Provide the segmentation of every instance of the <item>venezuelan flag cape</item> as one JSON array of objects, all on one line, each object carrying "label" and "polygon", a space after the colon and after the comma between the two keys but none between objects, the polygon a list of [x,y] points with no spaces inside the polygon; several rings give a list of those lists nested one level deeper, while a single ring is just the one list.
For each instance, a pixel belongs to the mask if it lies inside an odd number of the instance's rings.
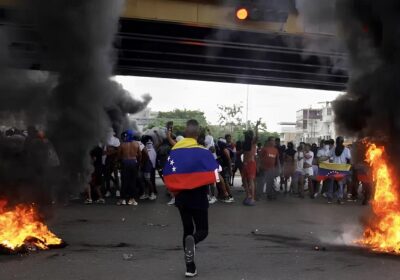
[{"label": "venezuelan flag cape", "polygon": [[317,180],[324,180],[330,178],[332,178],[336,180],[340,180],[349,175],[351,166],[350,164],[325,163],[325,162],[319,164]]},{"label": "venezuelan flag cape", "polygon": [[218,165],[212,154],[209,150],[198,144],[196,140],[191,138],[185,138],[178,142],[172,149],[165,165],[163,169],[164,181],[168,189],[172,192],[194,189],[206,185],[211,184],[216,182],[218,177]]}]

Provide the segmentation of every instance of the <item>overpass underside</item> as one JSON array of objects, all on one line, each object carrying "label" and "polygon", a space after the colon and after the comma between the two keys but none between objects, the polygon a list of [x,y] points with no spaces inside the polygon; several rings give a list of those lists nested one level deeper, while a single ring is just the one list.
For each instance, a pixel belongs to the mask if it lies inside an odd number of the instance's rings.
[{"label": "overpass underside", "polygon": [[[226,82],[332,90],[344,90],[347,80],[346,55],[334,36],[300,33],[293,24],[296,19],[289,15],[285,22],[259,22],[240,25],[231,18],[234,7],[217,6],[216,1],[146,0],[127,0],[127,6],[120,20],[120,27],[115,41],[118,57],[114,73],[118,75],[125,75]],[[43,65],[38,58],[43,47],[38,40],[33,26],[12,26],[19,29],[18,35],[10,41],[9,47],[19,67],[37,69],[43,69]],[[0,14],[0,24],[7,25],[8,8],[4,8]],[[0,0],[0,8],[2,3],[14,1]]]},{"label": "overpass underside", "polygon": [[[343,90],[347,81],[346,68],[339,66],[345,63],[346,57],[344,53],[323,52],[317,49],[318,45],[337,45],[336,39],[329,36],[304,36],[279,33],[265,33],[237,30],[196,26],[160,21],[132,19],[125,19],[121,20],[117,44],[119,54],[115,74],[212,81],[245,83],[252,84],[332,90]],[[331,61],[339,61],[338,66],[333,65]]]}]

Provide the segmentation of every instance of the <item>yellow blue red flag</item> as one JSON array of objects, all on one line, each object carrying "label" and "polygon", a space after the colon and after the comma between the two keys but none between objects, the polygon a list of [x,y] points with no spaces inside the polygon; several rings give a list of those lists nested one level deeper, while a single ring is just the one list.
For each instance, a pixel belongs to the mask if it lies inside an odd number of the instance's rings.
[{"label": "yellow blue red flag", "polygon": [[330,178],[334,178],[332,179],[338,180],[342,179],[350,174],[351,165],[349,164],[341,164],[324,162],[319,164],[317,180],[324,180]]},{"label": "yellow blue red flag", "polygon": [[218,177],[218,165],[214,157],[210,151],[197,143],[196,139],[189,138],[185,138],[178,142],[172,149],[163,170],[164,181],[168,189],[172,192],[194,189],[206,185],[211,184],[216,182]]}]

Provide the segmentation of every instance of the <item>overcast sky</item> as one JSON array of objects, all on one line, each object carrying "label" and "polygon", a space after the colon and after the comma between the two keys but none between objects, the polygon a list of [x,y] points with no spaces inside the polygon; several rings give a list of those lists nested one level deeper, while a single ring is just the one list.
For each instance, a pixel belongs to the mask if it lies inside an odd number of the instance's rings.
[{"label": "overcast sky", "polygon": [[[145,93],[149,93],[153,98],[149,106],[153,111],[169,111],[175,109],[201,110],[206,113],[207,120],[213,124],[216,124],[218,120],[218,104],[230,105],[242,103],[246,110],[246,98],[247,88],[249,91],[249,102],[248,106],[249,110],[249,120],[255,121],[260,117],[266,123],[269,131],[275,131],[280,132],[279,122],[294,122],[296,119],[296,111],[305,108],[316,108],[320,106],[319,102],[332,101],[342,92],[325,91],[304,89],[262,86],[197,81],[151,78],[124,76],[119,76],[115,79],[122,84],[126,90],[130,91],[134,97],[138,98]],[[243,117],[245,121],[246,114],[244,112]]]}]

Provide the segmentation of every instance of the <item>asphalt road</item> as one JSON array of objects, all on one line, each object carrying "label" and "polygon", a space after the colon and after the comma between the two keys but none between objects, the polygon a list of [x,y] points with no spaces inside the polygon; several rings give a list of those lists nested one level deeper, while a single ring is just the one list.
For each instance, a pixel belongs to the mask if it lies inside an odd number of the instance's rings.
[{"label": "asphalt road", "polygon": [[[329,205],[322,199],[314,200],[280,196],[277,201],[261,201],[254,207],[249,208],[242,206],[239,202],[229,205],[218,203],[210,207],[210,235],[198,248],[196,257],[199,274],[198,279],[235,279],[239,280],[276,279],[343,279],[400,279],[400,257],[373,253],[350,245],[360,231],[360,220],[369,211],[368,207],[350,203],[341,206],[335,204]],[[51,280],[74,279],[184,279],[183,273],[185,268],[181,246],[181,227],[177,209],[166,205],[168,198],[162,194],[157,202],[145,202],[136,207],[132,206],[117,206],[112,204],[87,206],[77,202],[65,207],[56,208],[54,217],[49,223],[52,230],[69,243],[68,248],[22,255],[0,256],[0,280],[14,279]],[[243,193],[235,190],[236,201],[242,200]],[[315,246],[319,246],[320,250],[315,250]]]}]

